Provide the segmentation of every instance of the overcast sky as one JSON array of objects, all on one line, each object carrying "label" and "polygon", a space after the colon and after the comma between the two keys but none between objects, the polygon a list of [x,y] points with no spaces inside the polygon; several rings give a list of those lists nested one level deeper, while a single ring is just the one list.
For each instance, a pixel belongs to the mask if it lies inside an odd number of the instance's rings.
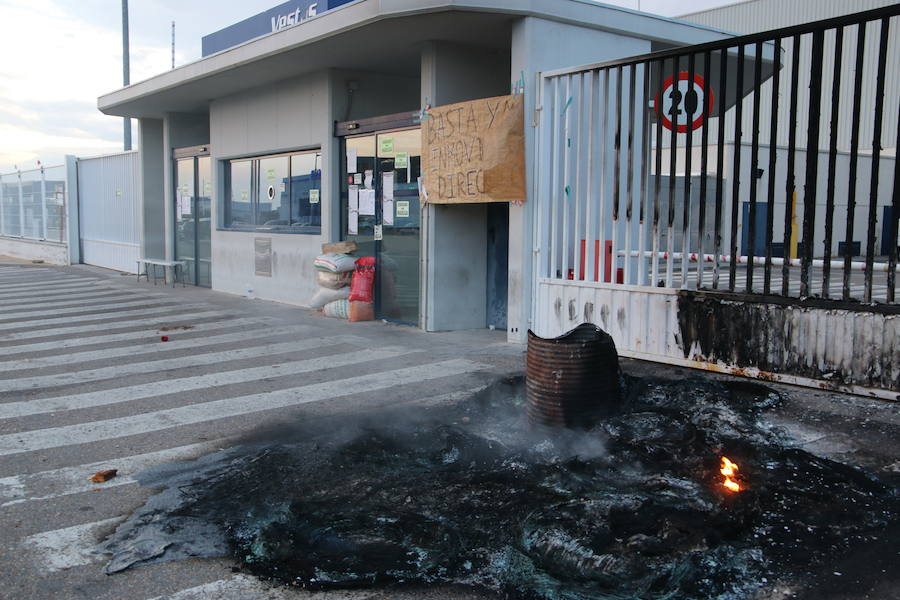
[{"label": "overcast sky", "polygon": [[[62,163],[64,154],[87,156],[122,150],[122,119],[103,115],[96,108],[97,97],[122,86],[121,0],[0,0],[0,173],[10,173],[17,166],[23,170],[36,168],[38,159],[48,166]],[[129,0],[131,81],[136,82],[168,70],[171,65],[171,21],[176,23],[176,67],[200,58],[200,40],[202,36],[279,4],[284,0]],[[615,4],[641,10],[669,16],[731,3],[736,0],[609,0],[608,4]]]}]

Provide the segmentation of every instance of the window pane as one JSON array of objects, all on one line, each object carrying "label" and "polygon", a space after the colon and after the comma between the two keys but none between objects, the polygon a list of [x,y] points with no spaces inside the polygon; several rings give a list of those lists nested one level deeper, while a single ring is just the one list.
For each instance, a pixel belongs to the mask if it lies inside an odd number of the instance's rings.
[{"label": "window pane", "polygon": [[198,157],[198,182],[197,217],[198,221],[197,232],[197,270],[196,279],[198,286],[211,287],[211,207],[212,185],[212,162],[210,157]]},{"label": "window pane", "polygon": [[19,208],[19,184],[17,175],[14,173],[0,176],[0,210],[4,219],[0,223],[2,230],[0,234],[15,236],[20,235]]},{"label": "window pane", "polygon": [[[372,186],[374,181],[376,154],[376,135],[368,135],[364,136],[345,138],[346,152],[356,152],[356,172],[352,173],[341,172],[346,176],[343,180],[341,201],[343,217],[342,222],[349,239],[356,241],[360,246],[360,255],[374,255],[374,236],[375,215],[357,215],[357,234],[349,234],[348,211],[348,185],[355,185],[360,189],[364,189],[367,171],[373,176]],[[347,167],[346,160],[341,160],[343,169]]]},{"label": "window pane", "polygon": [[43,228],[42,221],[43,214],[42,209],[43,199],[40,180],[41,176],[40,170],[30,170],[22,172],[21,176],[23,195],[23,201],[22,206],[24,213],[24,217],[23,221],[24,227],[22,234],[23,237],[38,239],[42,237]]},{"label": "window pane", "polygon": [[265,226],[286,226],[290,224],[289,207],[287,186],[289,179],[289,161],[287,156],[270,158],[259,159],[259,177],[260,181],[258,197],[258,213],[257,224]]},{"label": "window pane", "polygon": [[233,160],[227,163],[225,187],[226,187],[223,226],[242,229],[289,230],[300,233],[318,233],[321,225],[321,176],[322,154],[320,150],[311,150],[289,155],[285,154]]},{"label": "window pane", "polygon": [[175,215],[175,259],[184,262],[183,273],[189,283],[196,283],[193,276],[195,268],[195,223],[196,215],[194,209],[195,181],[194,158],[177,159],[176,166]]},{"label": "window pane", "polygon": [[226,213],[225,226],[240,225],[247,225],[252,223],[251,202],[251,160],[231,161],[229,171],[229,196],[230,206]]},{"label": "window pane", "polygon": [[291,167],[291,224],[303,226],[321,226],[321,155],[318,151],[309,153],[297,154],[290,157]]}]

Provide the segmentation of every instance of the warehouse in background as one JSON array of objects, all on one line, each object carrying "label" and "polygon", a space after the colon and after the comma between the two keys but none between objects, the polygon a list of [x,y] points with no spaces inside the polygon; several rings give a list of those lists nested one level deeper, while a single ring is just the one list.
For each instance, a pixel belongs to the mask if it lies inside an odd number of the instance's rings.
[{"label": "warehouse in background", "polygon": [[[729,37],[713,29],[623,9],[575,0],[540,0],[525,5],[500,0],[452,1],[372,0],[314,2],[300,0],[283,4],[205,38],[203,59],[101,97],[98,105],[104,113],[140,119],[142,209],[141,256],[185,262],[191,282],[222,291],[305,305],[317,289],[312,263],[324,242],[352,239],[379,262],[392,303],[378,305],[379,316],[431,330],[506,327],[510,341],[523,341],[531,320],[535,158],[536,74],[550,69],[619,58]],[[428,108],[512,93],[522,94],[524,109],[524,172],[506,174],[523,185],[524,196],[513,201],[438,204],[418,202],[422,159],[422,119]]]},{"label": "warehouse in background", "polygon": [[[812,2],[805,0],[748,0],[684,15],[680,19],[740,34],[751,34],[895,5],[895,0],[840,0]],[[855,130],[851,125],[851,119],[845,118],[839,122],[834,148],[842,155],[836,174],[840,187],[845,187],[849,172],[846,158],[851,150],[854,130],[857,135],[859,152],[866,156],[871,155],[874,130],[874,119],[862,119]],[[878,27],[873,22],[868,29],[864,44],[865,62],[859,102],[862,107],[873,106],[877,87],[875,73],[879,42]],[[883,105],[896,108],[900,99],[900,61],[890,60],[886,63]],[[889,227],[894,216],[891,202],[886,198],[878,213],[878,253],[888,255],[890,241]],[[841,57],[843,71],[849,76],[855,72],[855,30],[849,27],[844,30]],[[865,222],[860,222],[849,243],[854,257],[864,256],[866,241]],[[835,36],[827,35],[823,45],[823,71],[830,74],[835,64]],[[748,205],[746,198],[738,217],[742,238],[742,253],[746,255],[750,228]],[[855,89],[848,79],[840,88],[835,102],[846,110],[851,110]],[[893,57],[900,55],[900,34],[892,27],[888,40],[887,55]],[[896,136],[885,135],[881,137],[885,143],[879,154],[883,157],[896,157]],[[781,126],[774,141],[783,154],[789,143],[789,129]],[[784,42],[781,64],[788,67],[794,58],[792,44]],[[811,68],[811,52],[801,52],[798,63],[799,71],[808,72]],[[744,132],[753,131],[753,110],[744,110],[741,128]],[[734,142],[733,114],[726,125],[725,143],[732,149]],[[781,102],[776,119],[782,124],[790,119],[788,102]],[[758,236],[765,230],[760,226],[768,216],[765,209],[756,213],[757,222],[754,228]],[[771,122],[771,108],[764,103],[761,107],[760,122],[764,124]],[[821,114],[820,131],[827,132],[830,125],[830,113],[826,110]],[[802,148],[806,142],[806,130],[802,127],[797,130],[796,144]],[[798,242],[796,231],[786,254],[796,258]],[[781,77],[781,92],[786,99],[789,94],[789,78]],[[798,113],[805,114],[809,106],[807,98],[800,95]],[[842,253],[844,240],[834,240],[833,254]],[[824,153],[828,151],[830,140],[822,135],[819,146]],[[784,205],[774,207],[776,221],[784,214]],[[846,208],[846,196],[837,199],[837,208]],[[817,255],[822,256],[824,239],[817,241]],[[768,132],[762,131],[760,141],[762,145],[768,144]],[[749,139],[745,136],[742,144],[749,150]],[[755,248],[763,248],[762,240],[757,238]],[[766,93],[771,86],[770,82],[763,84]]]}]

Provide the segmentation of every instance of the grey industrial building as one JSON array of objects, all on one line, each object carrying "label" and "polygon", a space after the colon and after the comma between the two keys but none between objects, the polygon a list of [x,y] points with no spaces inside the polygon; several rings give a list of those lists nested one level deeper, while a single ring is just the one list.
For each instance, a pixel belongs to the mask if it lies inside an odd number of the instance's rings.
[{"label": "grey industrial building", "polygon": [[[204,58],[100,97],[98,106],[103,113],[139,119],[142,214],[141,255],[186,262],[189,280],[219,290],[305,306],[316,287],[312,262],[324,242],[355,238],[365,253],[377,253],[385,269],[380,285],[393,285],[394,306],[381,303],[379,316],[433,331],[488,327],[506,328],[510,341],[523,341],[531,316],[534,204],[536,77],[543,71],[626,57],[729,37],[716,29],[583,0],[358,0],[351,2],[289,2],[207,37]],[[525,94],[525,195],[521,204],[419,205],[415,183],[419,166],[419,118],[424,107],[507,94],[512,90]],[[410,202],[374,244],[374,223],[360,221],[356,235],[349,232],[346,210],[349,153],[367,170],[400,167],[394,192]]]}]

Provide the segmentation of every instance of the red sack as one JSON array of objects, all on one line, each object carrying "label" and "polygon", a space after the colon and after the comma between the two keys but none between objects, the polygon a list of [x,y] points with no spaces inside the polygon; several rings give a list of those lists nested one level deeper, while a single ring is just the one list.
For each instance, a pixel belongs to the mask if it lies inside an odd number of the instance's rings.
[{"label": "red sack", "polygon": [[375,271],[375,257],[361,257],[355,261],[356,267],[352,277],[349,301],[353,301],[373,303],[373,294]]}]

